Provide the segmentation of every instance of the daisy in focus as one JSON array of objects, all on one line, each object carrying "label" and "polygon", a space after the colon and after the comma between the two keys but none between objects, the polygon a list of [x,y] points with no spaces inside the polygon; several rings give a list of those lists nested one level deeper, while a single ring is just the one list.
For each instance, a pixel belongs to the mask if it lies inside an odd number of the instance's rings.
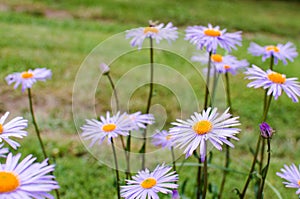
[{"label": "daisy in focus", "polygon": [[118,135],[126,136],[128,135],[130,130],[134,129],[132,122],[126,113],[121,114],[120,112],[117,112],[117,114],[111,117],[109,112],[106,112],[106,117],[102,116],[100,117],[100,121],[95,119],[89,120],[87,119],[85,125],[81,127],[82,131],[82,137],[87,140],[91,140],[90,146],[93,146],[97,141],[100,145],[104,140],[107,136],[108,141],[111,142],[111,139],[120,136]]},{"label": "daisy in focus", "polygon": [[227,34],[226,29],[220,30],[219,26],[214,27],[210,24],[208,24],[208,27],[202,26],[190,26],[186,29],[186,33],[185,40],[189,40],[192,44],[197,46],[197,50],[198,49],[202,50],[205,46],[207,53],[213,52],[211,53],[216,53],[218,46],[224,49],[229,52],[233,51],[232,50],[232,49],[236,49],[236,45],[241,46],[242,37],[241,34],[242,32],[240,31],[232,33],[228,33]]},{"label": "daisy in focus", "polygon": [[282,178],[286,180],[288,182],[283,182],[283,185],[284,183],[286,187],[291,188],[297,188],[296,194],[300,195],[300,174],[299,169],[294,165],[296,164],[292,164],[291,166],[284,165],[284,168],[281,169],[281,173],[279,172],[278,172],[275,174]]},{"label": "daisy in focus", "polygon": [[54,171],[54,165],[48,165],[47,160],[45,160],[41,163],[33,163],[37,159],[29,155],[19,163],[18,163],[22,154],[18,154],[14,156],[10,153],[7,157],[5,165],[0,163],[0,198],[6,199],[35,198],[45,198],[54,199],[54,197],[48,193],[55,189],[59,189],[58,183],[54,180],[54,176],[50,173]]},{"label": "daisy in focus", "polygon": [[7,153],[9,152],[8,148],[3,148],[4,144],[0,144],[0,157],[5,158]]},{"label": "daisy in focus", "polygon": [[177,189],[179,185],[175,183],[178,181],[178,176],[175,171],[170,172],[173,168],[164,165],[159,165],[155,168],[153,172],[151,172],[147,169],[138,172],[138,174],[132,177],[132,180],[126,180],[126,185],[121,187],[121,196],[127,199],[134,199],[138,198],[149,199],[159,199],[158,192],[165,194],[172,194],[172,190]]},{"label": "daisy in focus", "polygon": [[22,92],[24,92],[26,88],[31,88],[34,83],[38,81],[46,81],[46,80],[51,78],[52,74],[51,70],[44,68],[37,68],[33,70],[29,69],[28,71],[14,73],[7,76],[5,79],[9,85],[13,83],[15,83],[14,88],[15,90],[21,83],[22,87]]},{"label": "daisy in focus", "polygon": [[[249,66],[249,64],[247,60],[238,60],[235,56],[229,55],[221,56],[223,55],[218,54],[214,54],[212,55],[211,56],[211,62],[213,66],[214,66],[217,72],[221,74],[230,73],[233,75],[235,75],[240,69],[245,68]],[[203,64],[207,64],[208,60],[208,56],[207,54],[205,55],[196,55],[191,58],[192,61],[199,62]]]},{"label": "daisy in focus", "polygon": [[27,120],[23,119],[23,117],[16,117],[10,121],[5,124],[4,124],[9,114],[9,112],[6,112],[0,119],[0,142],[4,141],[8,143],[13,149],[17,149],[20,145],[19,143],[11,139],[11,137],[18,138],[22,138],[25,136],[27,136],[27,132],[23,130],[26,128],[27,128],[28,122]]},{"label": "daisy in focus", "polygon": [[296,48],[293,43],[289,42],[285,44],[279,44],[275,46],[274,45],[262,46],[259,45],[253,42],[251,42],[249,48],[248,47],[248,52],[250,53],[254,56],[262,56],[262,61],[265,61],[267,58],[274,57],[274,63],[277,64],[278,64],[278,60],[281,60],[285,65],[287,64],[287,60],[292,61],[293,61],[294,58],[298,56],[298,54],[296,50]]},{"label": "daisy in focus", "polygon": [[171,148],[173,144],[171,137],[171,136],[168,131],[164,130],[160,131],[157,130],[155,134],[152,137],[152,144],[157,147],[159,147],[171,149]]},{"label": "daisy in focus", "polygon": [[158,24],[160,25],[152,24],[150,21],[150,26],[148,27],[142,27],[126,31],[126,39],[132,38],[131,42],[130,43],[132,47],[137,46],[139,50],[140,49],[142,48],[143,41],[147,38],[151,38],[156,41],[157,45],[161,40],[165,39],[169,42],[176,40],[178,37],[177,27],[174,27],[172,23],[170,22],[164,27],[164,23]]},{"label": "daisy in focus", "polygon": [[194,113],[191,118],[185,121],[183,120],[177,119],[177,122],[174,122],[171,124],[175,126],[170,129],[170,134],[172,137],[175,147],[185,148],[184,153],[186,154],[186,158],[192,155],[195,150],[200,146],[200,157],[202,162],[204,162],[206,155],[207,141],[209,141],[213,146],[219,150],[222,150],[223,143],[231,147],[235,147],[227,138],[238,140],[238,138],[234,136],[239,133],[240,129],[231,127],[240,125],[237,117],[230,117],[232,116],[229,112],[229,107],[225,112],[221,114],[217,113],[217,108],[213,109],[209,107],[207,110],[203,110],[202,113]]},{"label": "daisy in focus", "polygon": [[292,99],[293,102],[298,102],[298,98],[300,95],[300,86],[299,82],[295,81],[299,78],[288,78],[283,74],[278,73],[269,69],[266,71],[264,71],[260,68],[252,64],[252,68],[248,68],[246,72],[244,73],[248,76],[245,77],[245,79],[254,80],[247,85],[249,87],[258,88],[262,87],[264,89],[268,89],[267,95],[271,95],[271,93],[274,97],[276,101],[280,95],[281,97],[282,91],[282,90],[286,93],[288,97]]},{"label": "daisy in focus", "polygon": [[155,121],[155,119],[153,115],[151,114],[142,114],[141,112],[137,112],[135,113],[129,114],[129,117],[133,124],[132,123],[133,129],[131,130],[136,130],[143,129],[147,128],[147,125],[150,125],[154,123]]}]

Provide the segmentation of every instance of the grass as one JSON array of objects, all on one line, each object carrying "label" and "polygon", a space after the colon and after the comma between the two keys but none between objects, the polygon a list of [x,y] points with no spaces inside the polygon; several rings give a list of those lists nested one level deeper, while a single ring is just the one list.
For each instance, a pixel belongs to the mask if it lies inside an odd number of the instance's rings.
[{"label": "grass", "polygon": [[[80,198],[115,198],[114,179],[114,172],[106,165],[94,159],[82,144],[73,121],[72,104],[73,86],[80,67],[87,63],[86,56],[114,57],[118,48],[130,49],[126,39],[122,42],[110,41],[110,37],[127,29],[145,25],[150,18],[164,22],[172,21],[183,33],[186,26],[191,25],[213,23],[229,30],[243,30],[243,47],[232,53],[241,59],[246,58],[250,62],[266,68],[268,64],[261,62],[260,58],[249,55],[247,51],[250,41],[254,41],[262,45],[292,42],[300,49],[300,24],[295,20],[299,15],[300,4],[296,2],[272,1],[199,1],[194,0],[182,1],[143,1],[141,7],[139,1],[112,1],[104,0],[100,3],[92,0],[85,1],[73,0],[65,1],[3,0],[0,6],[5,11],[0,12],[0,58],[0,77],[1,81],[0,108],[1,112],[10,111],[13,116],[22,115],[29,119],[26,93],[21,93],[19,89],[15,91],[5,83],[4,78],[9,73],[37,67],[47,67],[53,71],[53,79],[44,83],[36,84],[33,89],[34,99],[38,122],[41,127],[47,150],[57,162],[56,175],[61,187],[62,196],[67,199]],[[283,198],[296,198],[294,191],[285,189],[281,181],[275,174],[284,164],[298,163],[299,149],[298,151],[300,125],[298,121],[300,104],[294,104],[285,95],[272,102],[269,122],[277,130],[272,142],[272,163],[267,179],[281,194]],[[247,83],[241,74],[232,78],[233,107],[236,115],[240,116],[243,130],[233,152],[232,169],[247,173],[251,159],[249,147],[254,147],[256,138],[257,128],[261,115],[263,90],[248,89],[244,92]],[[194,52],[193,48],[187,44],[187,49],[182,48],[183,37],[171,46],[176,46],[176,53],[156,50],[155,59],[161,64],[170,66],[185,78],[195,91],[197,99],[202,100],[202,90],[200,76],[196,71],[201,70],[197,64],[188,62],[185,58],[189,58]],[[129,70],[148,63],[148,50],[137,51],[133,49],[112,62],[112,77],[122,85],[121,78],[125,72],[128,78],[134,86],[144,79],[144,67],[140,68],[137,75]],[[155,113],[166,113],[167,122],[173,121],[180,113],[178,102],[181,98],[176,98],[165,86],[156,86],[153,104],[161,104],[165,109],[156,106]],[[109,101],[111,92],[105,79],[101,79],[96,90],[96,110],[100,113],[110,109]],[[42,158],[32,126],[29,127],[30,136],[22,141],[21,151],[24,155],[32,153]],[[184,166],[180,175],[180,185],[183,189],[183,182],[188,179],[184,195],[193,196],[195,168]],[[236,187],[241,188],[245,176],[232,172],[226,188],[225,198],[236,198],[231,190]],[[143,109],[145,92],[143,85],[130,96],[130,110]],[[285,66],[280,65],[275,68],[289,76],[300,77],[299,67],[300,62],[299,58]],[[160,67],[158,75],[165,74],[160,80],[166,85],[182,90],[176,79],[164,71],[165,67]],[[85,90],[81,90],[78,95],[82,110],[90,110],[95,104],[86,100]],[[221,171],[210,167],[210,178],[214,184],[219,185],[218,177]],[[212,164],[222,163],[223,155],[214,150]],[[265,198],[273,197],[274,193],[267,186]],[[186,116],[194,110],[187,108]],[[249,188],[249,199],[253,195]],[[179,57],[177,53],[182,53],[183,57]],[[124,98],[128,94],[124,89]],[[108,48],[102,49],[103,45]]]}]

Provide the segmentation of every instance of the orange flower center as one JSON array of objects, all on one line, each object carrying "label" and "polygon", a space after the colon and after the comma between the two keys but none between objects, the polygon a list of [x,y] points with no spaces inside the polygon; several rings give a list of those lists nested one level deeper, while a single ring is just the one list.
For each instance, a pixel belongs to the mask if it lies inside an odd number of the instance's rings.
[{"label": "orange flower center", "polygon": [[284,75],[281,74],[276,72],[271,72],[273,73],[268,74],[268,79],[275,83],[280,84],[281,84],[285,83],[286,79]]},{"label": "orange flower center", "polygon": [[267,46],[266,49],[268,51],[280,52],[279,51],[281,50],[277,47],[272,45],[271,46]]},{"label": "orange flower center", "polygon": [[150,177],[146,179],[140,184],[144,189],[149,189],[156,185],[157,183],[156,179],[151,177]]},{"label": "orange flower center", "polygon": [[2,132],[4,131],[3,126],[4,125],[0,124],[0,134],[4,133]]},{"label": "orange flower center", "polygon": [[300,180],[298,180],[298,184],[300,187]]},{"label": "orange flower center", "polygon": [[171,135],[167,135],[166,138],[166,140],[170,140],[172,136]]},{"label": "orange flower center", "polygon": [[102,126],[102,130],[107,133],[108,133],[116,129],[116,125],[114,124],[106,124]]},{"label": "orange flower center", "polygon": [[192,127],[195,132],[200,135],[202,135],[206,134],[211,131],[212,127],[213,127],[211,122],[207,120],[202,120],[198,122]]},{"label": "orange flower center", "polygon": [[224,69],[229,70],[231,67],[228,65],[224,65]]},{"label": "orange flower center", "polygon": [[217,62],[222,62],[223,58],[221,55],[217,54],[213,54],[211,57],[212,61]]},{"label": "orange flower center", "polygon": [[14,174],[10,172],[2,171],[0,171],[0,193],[4,193],[13,191],[15,190],[19,187],[20,183],[20,182],[17,176]]},{"label": "orange flower center", "polygon": [[218,30],[210,29],[206,29],[204,32],[205,35],[213,37],[217,37],[221,36],[221,32]]},{"label": "orange flower center", "polygon": [[158,33],[159,31],[157,28],[153,27],[148,27],[144,28],[144,34],[147,34],[149,32],[154,33]]},{"label": "orange flower center", "polygon": [[33,77],[33,73],[29,72],[23,72],[21,75],[22,78],[27,79],[32,78]]}]

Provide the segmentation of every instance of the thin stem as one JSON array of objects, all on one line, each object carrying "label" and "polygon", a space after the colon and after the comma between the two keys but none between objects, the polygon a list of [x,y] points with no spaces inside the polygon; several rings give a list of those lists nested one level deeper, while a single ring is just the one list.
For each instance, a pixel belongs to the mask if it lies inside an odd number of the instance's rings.
[{"label": "thin stem", "polygon": [[208,63],[208,70],[206,80],[206,87],[205,92],[204,105],[204,109],[207,109],[208,104],[209,88],[210,75],[211,65],[211,57],[212,53],[210,50],[209,54]]},{"label": "thin stem", "polygon": [[32,89],[28,88],[28,94],[29,102],[30,110],[32,118],[32,121],[37,135],[44,158],[46,159],[48,158],[45,148],[44,144],[41,137],[37,122],[36,121],[34,112],[33,107],[32,99],[31,90]]},{"label": "thin stem", "polygon": [[[153,85],[154,67],[154,61],[153,44],[153,40],[150,36],[149,38],[150,42],[150,81],[149,94],[147,102],[146,113],[147,114],[148,114],[150,109],[153,92]],[[147,135],[147,128],[145,128],[143,136],[143,140],[142,153],[143,151],[142,158],[142,169],[145,169],[145,155],[146,151]]]},{"label": "thin stem", "polygon": [[176,171],[176,163],[174,149],[172,145],[171,150],[172,160],[173,166],[173,170]]},{"label": "thin stem", "polygon": [[[244,198],[245,194],[251,179],[251,176],[254,170],[256,161],[257,161],[257,157],[260,146],[261,140],[261,136],[260,134],[257,142],[257,145],[255,153],[252,164],[251,169],[250,169],[248,177],[242,193],[240,196],[240,199]],[[269,98],[267,102],[266,107],[263,114],[262,122],[265,122],[267,118],[267,114],[269,110],[272,98],[272,96],[269,96]]]},{"label": "thin stem", "polygon": [[[226,146],[226,150],[225,161],[224,167],[226,168],[223,172],[223,176],[220,188],[220,193],[219,191],[218,199],[221,199],[224,189],[225,184],[228,171],[227,169],[229,168],[230,162],[230,148],[227,144]],[[226,71],[225,76],[226,93],[227,107],[228,107],[230,108],[229,112],[232,113],[233,111],[231,102],[230,87],[229,76],[227,72]]]},{"label": "thin stem", "polygon": [[116,107],[118,111],[120,110],[118,97],[117,92],[115,88],[115,86],[111,77],[109,73],[107,73],[107,76],[109,80],[111,86],[113,90],[114,95],[116,103]]},{"label": "thin stem", "polygon": [[126,175],[126,179],[131,179],[130,163],[130,159],[131,143],[131,133],[130,131],[127,139],[126,151],[127,155],[126,157],[127,159],[127,164]]},{"label": "thin stem", "polygon": [[202,185],[201,181],[202,175],[202,169],[200,165],[202,164],[200,163],[202,163],[200,158],[198,158],[199,164],[197,174],[197,192],[196,199],[200,199],[202,194],[202,188],[201,184]]},{"label": "thin stem", "polygon": [[265,146],[265,142],[264,138],[261,142],[261,151],[259,165],[259,173],[261,174],[262,173],[264,158]]},{"label": "thin stem", "polygon": [[208,169],[207,162],[207,158],[205,157],[204,165],[203,170],[204,183],[203,192],[202,199],[205,199],[206,197],[207,190],[208,184],[208,174],[207,167]]},{"label": "thin stem", "polygon": [[210,106],[213,106],[216,94],[216,90],[218,82],[219,76],[220,75],[216,72],[216,68],[214,65],[213,74],[213,83],[211,95],[212,97],[211,96]]},{"label": "thin stem", "polygon": [[[33,106],[31,90],[32,89],[28,88],[28,93],[29,105],[32,118],[32,121],[38,138],[40,146],[42,150],[43,155],[45,159],[48,159],[49,164],[51,164],[45,149],[45,147],[41,137],[37,122],[36,122]],[[58,190],[56,189],[55,188],[56,198],[59,199],[60,199],[60,194]],[[49,173],[52,175],[53,175],[53,172]]]},{"label": "thin stem", "polygon": [[[268,138],[267,141],[267,147],[268,145],[267,154],[268,152],[267,164],[263,173],[262,174],[262,178],[260,188],[258,194],[258,199],[262,199],[263,197],[263,192],[265,181],[269,167],[270,163],[271,155],[271,149],[270,138]],[[270,136],[269,134],[268,137]]]},{"label": "thin stem", "polygon": [[117,188],[116,186],[117,190],[117,193],[118,199],[121,199],[120,194],[120,181],[118,167],[118,163],[117,159],[116,152],[113,140],[113,139],[112,137],[111,142],[113,153],[113,154],[115,165],[116,176],[117,182]]}]

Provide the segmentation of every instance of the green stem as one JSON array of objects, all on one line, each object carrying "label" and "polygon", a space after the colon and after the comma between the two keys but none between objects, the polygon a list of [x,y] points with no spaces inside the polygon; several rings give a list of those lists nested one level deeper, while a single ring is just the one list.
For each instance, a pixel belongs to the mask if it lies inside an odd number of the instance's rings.
[{"label": "green stem", "polygon": [[[150,109],[153,92],[153,85],[154,67],[154,61],[153,44],[153,40],[150,36],[149,41],[150,39],[150,84],[148,100],[147,101],[146,114],[148,114]],[[145,167],[145,155],[146,151],[147,135],[147,128],[145,128],[143,135],[143,139],[142,154],[142,168],[144,171]]]},{"label": "green stem", "polygon": [[202,165],[201,158],[198,158],[199,164],[197,174],[197,192],[196,199],[200,199],[202,194],[202,184],[201,182],[202,174],[201,163]]},{"label": "green stem", "polygon": [[207,190],[208,186],[208,171],[207,167],[208,169],[207,162],[207,158],[205,157],[204,165],[203,170],[204,183],[202,199],[205,199],[206,197]]},{"label": "green stem", "polygon": [[131,133],[130,131],[127,139],[126,151],[127,155],[126,157],[127,159],[127,164],[126,175],[126,179],[131,179],[130,159],[131,143]]},{"label": "green stem", "polygon": [[118,163],[117,159],[116,152],[113,140],[113,139],[112,137],[111,142],[113,153],[114,160],[115,164],[115,168],[116,174],[117,185],[116,190],[117,188],[117,193],[118,199],[121,199],[120,194],[120,180],[119,176]]},{"label": "green stem", "polygon": [[[32,121],[38,138],[40,146],[42,150],[43,155],[45,159],[48,159],[49,164],[51,164],[45,149],[45,147],[41,137],[37,122],[36,122],[33,106],[31,90],[32,89],[28,88],[28,93],[29,105],[32,118]],[[56,198],[59,199],[60,199],[60,194],[58,190],[56,189],[55,188]],[[53,175],[53,172],[49,173],[52,175]]]},{"label": "green stem", "polygon": [[271,148],[270,139],[270,135],[268,135],[269,138],[267,140],[267,147],[268,145],[267,154],[268,152],[267,164],[263,173],[262,174],[262,178],[260,188],[258,193],[258,197],[256,198],[261,199],[263,198],[263,193],[265,181],[269,167],[270,163],[271,155]]},{"label": "green stem", "polygon": [[173,166],[173,170],[176,171],[176,163],[174,149],[172,145],[171,150],[172,160]]},{"label": "green stem", "polygon": [[107,73],[107,76],[108,78],[113,91],[116,103],[116,107],[118,111],[120,110],[118,97],[117,92],[115,88],[115,86],[111,77],[109,73]]},{"label": "green stem", "polygon": [[210,74],[211,68],[211,58],[212,52],[209,52],[208,65],[208,70],[206,80],[206,87],[205,92],[204,105],[204,109],[206,110],[208,106],[208,102],[209,90]]}]

